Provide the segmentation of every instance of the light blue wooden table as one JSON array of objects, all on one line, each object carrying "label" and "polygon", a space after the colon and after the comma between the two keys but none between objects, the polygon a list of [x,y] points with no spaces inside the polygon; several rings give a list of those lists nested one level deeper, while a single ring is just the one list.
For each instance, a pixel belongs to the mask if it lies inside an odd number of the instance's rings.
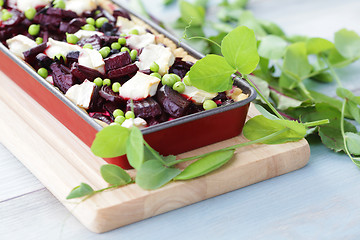
[{"label": "light blue wooden table", "polygon": [[[275,178],[167,213],[100,235],[91,233],[76,220],[11,153],[0,144],[0,240],[33,239],[39,240],[60,239],[85,240],[96,239],[157,239],[317,239],[360,239],[360,172],[345,155],[334,153],[324,147],[317,140],[311,140],[311,159],[307,166],[297,171]],[[303,34],[331,39],[334,32],[344,27],[360,32],[360,1],[356,0],[254,0],[250,0],[249,8],[254,11],[256,16],[275,21],[289,34]],[[360,95],[360,62],[338,71],[346,87],[353,89]],[[163,19],[176,19],[175,8],[165,15],[159,0],[146,3],[148,10]],[[317,87],[335,96],[333,84]]]}]

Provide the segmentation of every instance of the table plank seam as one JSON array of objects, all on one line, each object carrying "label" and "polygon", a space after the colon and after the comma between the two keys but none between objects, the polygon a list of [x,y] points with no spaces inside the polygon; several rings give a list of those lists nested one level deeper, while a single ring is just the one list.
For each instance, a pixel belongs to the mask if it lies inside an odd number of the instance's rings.
[{"label": "table plank seam", "polygon": [[44,187],[36,190],[35,190],[25,193],[24,193],[20,195],[16,196],[3,200],[0,201],[0,204],[6,202],[22,197],[28,195],[38,192],[43,191],[41,190],[45,190],[49,191]]}]

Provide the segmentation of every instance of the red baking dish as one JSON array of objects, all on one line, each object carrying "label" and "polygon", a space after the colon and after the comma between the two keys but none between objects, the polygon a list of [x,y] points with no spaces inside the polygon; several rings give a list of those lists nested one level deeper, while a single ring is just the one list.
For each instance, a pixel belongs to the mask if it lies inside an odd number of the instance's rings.
[{"label": "red baking dish", "polygon": [[[174,154],[175,155],[236,136],[241,133],[247,115],[249,104],[256,96],[256,92],[243,80],[236,78],[234,84],[242,89],[244,93],[249,94],[248,98],[239,102],[183,117],[149,127],[142,130],[145,140],[155,149],[164,155]],[[0,69],[66,127],[87,145],[90,147],[96,135],[96,133],[103,128],[97,123],[85,112],[80,109],[68,99],[58,90],[39,76],[32,68],[20,59],[13,55],[4,45],[0,44]],[[177,39],[152,22],[137,16],[160,33],[177,43]],[[119,158],[104,159],[109,163],[116,164],[126,169],[130,167],[125,157],[117,157]],[[177,45],[183,48],[192,56],[199,59],[202,55],[183,43]],[[125,10],[136,16],[135,14],[126,8]]]}]

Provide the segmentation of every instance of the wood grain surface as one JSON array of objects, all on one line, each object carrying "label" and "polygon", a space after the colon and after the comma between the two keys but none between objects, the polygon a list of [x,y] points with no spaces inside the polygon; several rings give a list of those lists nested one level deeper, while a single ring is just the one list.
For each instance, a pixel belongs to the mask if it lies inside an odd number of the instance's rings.
[{"label": "wood grain surface", "polygon": [[[90,149],[8,78],[2,74],[0,78],[0,115],[5,116],[0,119],[0,140],[79,220],[90,230],[98,233],[110,230],[215,196],[267,179],[298,169],[306,165],[310,155],[309,147],[305,139],[299,142],[280,145],[254,145],[239,149],[230,163],[212,174],[190,181],[173,182],[160,189],[153,191],[145,191],[134,184],[99,194],[83,202],[64,200],[70,190],[81,182],[85,182],[97,189],[106,187],[106,183],[102,179],[98,169],[105,162],[91,153]],[[247,141],[241,135],[234,138],[180,155],[180,157],[195,155]],[[249,115],[256,115],[256,110],[251,108]],[[130,170],[130,174],[134,174],[134,170]]]}]

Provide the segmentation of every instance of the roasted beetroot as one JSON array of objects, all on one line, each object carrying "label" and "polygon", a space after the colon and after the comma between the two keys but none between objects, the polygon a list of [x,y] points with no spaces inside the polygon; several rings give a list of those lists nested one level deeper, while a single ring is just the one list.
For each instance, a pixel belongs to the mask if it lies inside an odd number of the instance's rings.
[{"label": "roasted beetroot", "polygon": [[47,46],[46,43],[42,43],[24,52],[23,54],[25,58],[25,61],[29,63],[30,65],[34,66],[36,62],[36,56],[39,54],[44,52]]},{"label": "roasted beetroot", "polygon": [[123,67],[131,63],[132,62],[131,59],[130,54],[126,51],[124,51],[107,58],[103,61],[105,61],[105,68],[106,72]]},{"label": "roasted beetroot", "polygon": [[97,119],[104,122],[108,124],[110,124],[112,121],[111,117],[105,113],[101,113],[97,112],[95,113],[91,113],[90,116],[95,119]]},{"label": "roasted beetroot", "polygon": [[106,100],[111,102],[115,102],[119,103],[124,102],[126,101],[120,97],[119,94],[114,92],[109,86],[105,85],[103,86],[102,86],[99,92],[99,95]]},{"label": "roasted beetroot", "polygon": [[39,53],[36,57],[36,60],[38,64],[38,67],[42,68],[41,67],[49,69],[50,66],[54,61],[49,57],[43,53]]},{"label": "roasted beetroot", "polygon": [[152,98],[150,97],[145,99],[137,101],[132,101],[133,103],[133,107],[131,101],[132,100],[128,100],[126,108],[126,111],[129,111],[133,109],[135,116],[143,118],[146,118],[153,117],[153,118],[162,114],[162,111],[160,105]]},{"label": "roasted beetroot", "polygon": [[72,74],[66,73],[66,68],[62,67],[61,64],[57,63],[54,63],[50,65],[50,68],[52,72],[53,82],[54,80],[54,85],[60,89],[63,93],[66,93],[69,88],[75,84],[75,80]]},{"label": "roasted beetroot", "polygon": [[107,75],[108,75],[108,78],[112,79],[116,79],[129,75],[133,75],[139,70],[136,64],[134,63],[135,64],[130,64],[118,69],[110,70]]},{"label": "roasted beetroot", "polygon": [[158,91],[157,95],[157,99],[163,110],[171,116],[177,118],[185,115],[191,103],[192,102],[188,100],[183,97],[177,92],[173,90],[173,89],[166,85],[163,85]]},{"label": "roasted beetroot", "polygon": [[182,61],[181,58],[176,58],[176,59],[173,65],[170,67],[169,72],[170,73],[174,73],[183,78],[190,69],[194,63],[186,61]]}]

